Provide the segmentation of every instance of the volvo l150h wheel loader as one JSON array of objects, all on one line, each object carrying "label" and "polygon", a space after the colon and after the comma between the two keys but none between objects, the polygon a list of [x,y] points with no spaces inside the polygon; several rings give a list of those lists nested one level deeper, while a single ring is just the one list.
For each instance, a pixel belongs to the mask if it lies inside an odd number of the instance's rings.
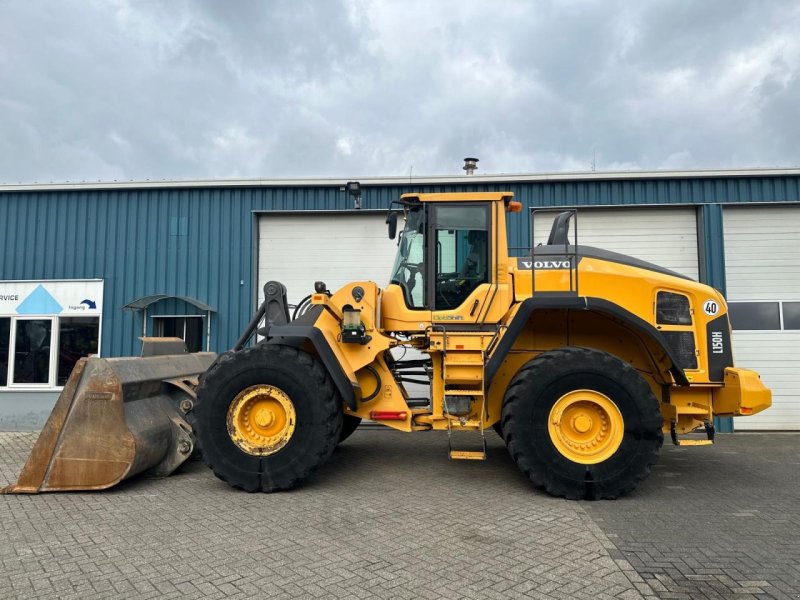
[{"label": "volvo l150h wheel loader", "polygon": [[[333,292],[321,281],[290,320],[285,289],[278,281],[265,285],[265,301],[233,350],[217,357],[200,375],[197,390],[179,377],[162,378],[160,395],[169,394],[187,422],[182,429],[172,429],[173,441],[192,432],[204,460],[218,477],[243,490],[270,492],[294,487],[323,465],[335,448],[364,418],[406,432],[437,430],[447,433],[450,459],[485,459],[485,430],[492,428],[502,436],[514,461],[531,483],[553,495],[574,499],[615,498],[630,491],[648,475],[666,435],[676,444],[706,444],[714,441],[713,417],[752,415],[770,406],[772,397],[755,372],[734,367],[726,302],[718,291],[666,269],[626,256],[577,244],[574,210],[557,215],[548,240],[523,257],[508,257],[506,216],[522,209],[511,193],[405,194],[388,212],[389,236],[395,238],[398,216],[404,221],[388,286],[357,280]],[[80,466],[57,459],[46,441],[37,460],[41,468],[29,478],[42,490],[63,488],[48,485],[43,463],[57,464],[61,471]],[[144,393],[137,389],[119,405],[133,404]],[[428,392],[415,397],[408,391],[422,383]],[[699,428],[705,439],[684,437]],[[61,444],[72,437],[62,425]],[[245,348],[256,331],[260,341]],[[100,400],[72,400],[79,406]],[[149,396],[159,394],[154,380]]]}]

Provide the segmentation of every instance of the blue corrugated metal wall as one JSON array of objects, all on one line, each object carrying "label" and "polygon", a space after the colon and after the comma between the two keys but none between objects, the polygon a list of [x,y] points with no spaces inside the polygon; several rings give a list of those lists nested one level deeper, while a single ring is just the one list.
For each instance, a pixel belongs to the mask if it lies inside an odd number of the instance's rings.
[{"label": "blue corrugated metal wall", "polygon": [[[0,250],[0,280],[29,280],[103,278],[105,282],[102,354],[108,357],[138,353],[141,315],[121,308],[136,298],[156,293],[193,297],[216,309],[212,321],[212,350],[230,348],[247,322],[253,309],[253,211],[288,210],[351,210],[352,202],[336,185],[311,187],[280,187],[169,189],[131,189],[0,192],[0,223],[4,224]],[[527,207],[552,206],[682,204],[710,205],[751,202],[800,202],[800,176],[768,177],[547,182],[470,183],[467,178],[460,184],[365,186],[363,198],[365,209],[385,208],[402,193],[413,191],[512,191]],[[528,213],[522,212],[509,223],[510,247],[530,246]],[[720,240],[707,239],[706,271],[710,282],[718,284],[720,265],[714,262]],[[709,208],[706,223],[707,238],[719,237],[720,228],[714,219],[718,209]]]}]

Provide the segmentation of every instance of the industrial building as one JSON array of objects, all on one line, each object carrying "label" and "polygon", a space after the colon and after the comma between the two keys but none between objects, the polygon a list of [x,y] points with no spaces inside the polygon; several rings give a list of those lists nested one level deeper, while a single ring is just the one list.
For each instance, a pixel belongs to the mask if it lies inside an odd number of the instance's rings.
[{"label": "industrial building", "polygon": [[387,284],[396,244],[387,238],[384,220],[390,201],[407,192],[512,191],[528,210],[513,216],[508,228],[512,254],[523,255],[542,238],[550,223],[537,212],[531,240],[531,216],[534,209],[578,207],[578,242],[635,256],[679,272],[722,290],[730,301],[736,364],[756,369],[774,393],[772,409],[736,422],[736,429],[800,430],[800,169],[572,173],[361,179],[360,209],[343,189],[346,179],[184,181],[1,185],[0,195],[0,429],[40,428],[77,358],[91,353],[108,357],[139,354],[142,335],[179,335],[192,350],[222,351],[232,346],[257,306],[261,288],[267,280],[283,281],[293,304],[312,291],[314,280],[324,280],[332,290],[349,280],[366,279]]}]

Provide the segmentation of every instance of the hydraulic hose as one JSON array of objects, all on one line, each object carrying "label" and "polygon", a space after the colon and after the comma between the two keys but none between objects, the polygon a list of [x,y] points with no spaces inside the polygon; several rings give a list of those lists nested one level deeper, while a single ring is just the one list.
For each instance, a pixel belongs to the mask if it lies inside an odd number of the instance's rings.
[{"label": "hydraulic hose", "polygon": [[305,313],[307,309],[310,304],[311,294],[309,294],[298,303],[295,308],[292,315],[292,321],[296,320],[300,316]]}]

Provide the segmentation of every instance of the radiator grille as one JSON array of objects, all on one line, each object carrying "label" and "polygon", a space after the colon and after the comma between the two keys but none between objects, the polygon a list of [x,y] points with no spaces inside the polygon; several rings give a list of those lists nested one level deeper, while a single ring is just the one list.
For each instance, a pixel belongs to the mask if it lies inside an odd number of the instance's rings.
[{"label": "radiator grille", "polygon": [[679,363],[680,369],[697,369],[697,364],[696,348],[695,344],[693,332],[672,332],[663,332],[669,346],[675,355]]},{"label": "radiator grille", "polygon": [[688,297],[681,294],[666,292],[659,292],[657,296],[657,323],[668,325],[690,325],[692,322]]}]

